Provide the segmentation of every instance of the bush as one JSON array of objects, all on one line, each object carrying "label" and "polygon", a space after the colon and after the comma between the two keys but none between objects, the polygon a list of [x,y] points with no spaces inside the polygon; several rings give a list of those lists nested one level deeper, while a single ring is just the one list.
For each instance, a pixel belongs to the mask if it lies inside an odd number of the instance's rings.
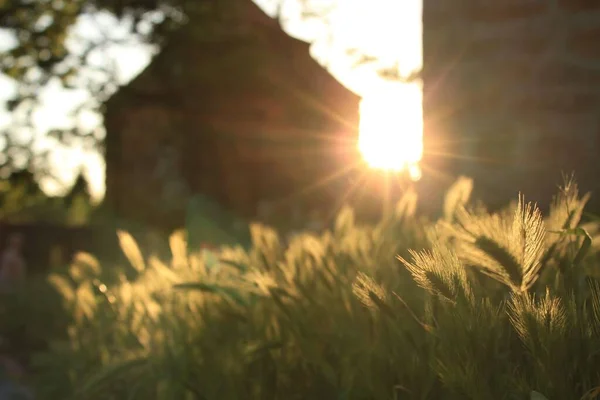
[{"label": "bush", "polygon": [[131,235],[120,231],[119,238],[130,265],[103,269],[91,255],[80,255],[67,274],[53,274],[49,279],[60,292],[70,321],[67,340],[57,340],[34,358],[36,389],[42,399],[356,399],[545,399],[591,399],[600,392],[600,290],[596,238],[599,224],[580,222],[587,196],[580,197],[575,184],[567,181],[544,219],[535,205],[526,203],[522,197],[499,213],[488,213],[482,206],[469,203],[472,181],[461,178],[447,194],[444,214],[438,221],[428,221],[415,214],[417,199],[413,192],[405,194],[390,217],[373,226],[356,224],[351,209],[342,210],[333,229],[320,234],[303,234],[286,243],[271,229],[258,225],[251,226],[252,248],[224,247],[214,253],[205,250],[189,253],[184,232],[170,237],[172,258],[168,264],[151,255],[145,258]]}]

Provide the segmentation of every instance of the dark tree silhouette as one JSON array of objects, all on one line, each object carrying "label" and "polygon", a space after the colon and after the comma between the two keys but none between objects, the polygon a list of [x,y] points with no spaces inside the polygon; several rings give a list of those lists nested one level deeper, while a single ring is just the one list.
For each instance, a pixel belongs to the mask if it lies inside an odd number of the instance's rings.
[{"label": "dark tree silhouette", "polygon": [[13,171],[10,175],[7,180],[9,184],[12,188],[18,188],[22,190],[25,195],[30,196],[39,196],[42,192],[36,181],[35,176],[33,172],[27,169],[23,169],[21,170]]},{"label": "dark tree silhouette", "polygon": [[90,191],[89,184],[82,171],[80,171],[70,191],[65,195],[64,200],[66,206],[69,207],[73,206],[73,205],[78,198],[84,201],[88,204],[91,202],[91,195]]}]

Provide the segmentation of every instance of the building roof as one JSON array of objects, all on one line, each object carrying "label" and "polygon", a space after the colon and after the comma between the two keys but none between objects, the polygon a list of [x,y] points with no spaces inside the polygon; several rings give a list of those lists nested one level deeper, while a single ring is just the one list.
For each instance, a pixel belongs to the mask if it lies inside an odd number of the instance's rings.
[{"label": "building roof", "polygon": [[[360,97],[337,80],[309,54],[311,44],[288,35],[282,28],[278,20],[269,16],[251,0],[240,0],[236,18],[243,18],[243,23],[229,23],[236,26],[235,30],[228,29],[228,34],[210,39],[200,37],[192,32],[197,24],[191,19],[186,26],[175,32],[162,50],[141,73],[126,86],[126,90],[140,95],[162,97],[176,89],[178,79],[164,79],[166,73],[158,70],[168,68],[177,69],[179,64],[198,71],[202,68],[209,69],[211,64],[218,70],[220,61],[249,47],[251,39],[260,38],[261,52],[256,51],[256,59],[261,58],[259,74],[265,79],[307,102],[313,102],[315,106],[334,114],[341,111],[332,111],[349,104],[353,107],[360,101]],[[224,79],[219,79],[211,70],[209,78],[202,82],[202,91],[206,93],[212,89],[218,92],[222,92]],[[193,41],[187,47],[181,43]],[[246,68],[242,64],[237,66],[240,70]],[[111,98],[106,107],[110,108]],[[236,64],[233,59],[230,64]],[[255,45],[254,50],[260,48]]]}]

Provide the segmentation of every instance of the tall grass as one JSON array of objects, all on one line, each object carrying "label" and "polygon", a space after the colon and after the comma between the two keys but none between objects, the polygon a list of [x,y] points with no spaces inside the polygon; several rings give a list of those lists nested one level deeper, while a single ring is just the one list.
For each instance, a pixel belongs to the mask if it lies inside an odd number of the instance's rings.
[{"label": "tall grass", "polygon": [[103,268],[92,255],[81,254],[68,272],[48,278],[60,292],[69,321],[68,338],[54,341],[49,350],[37,354],[34,361],[37,393],[42,399],[215,399],[562,399],[593,399],[600,391],[600,285],[595,277],[598,273],[597,223],[580,223],[587,196],[580,196],[574,183],[567,181],[545,217],[522,197],[497,214],[470,203],[471,180],[462,178],[447,193],[444,215],[437,222],[418,217],[416,194],[407,192],[389,217],[372,226],[357,224],[350,209],[341,211],[333,229],[320,234],[301,234],[287,244],[268,226],[251,226],[252,248],[224,247],[214,252],[189,252],[184,231],[170,237],[171,259],[168,263],[141,251],[129,233],[119,232],[120,244],[130,264]]}]

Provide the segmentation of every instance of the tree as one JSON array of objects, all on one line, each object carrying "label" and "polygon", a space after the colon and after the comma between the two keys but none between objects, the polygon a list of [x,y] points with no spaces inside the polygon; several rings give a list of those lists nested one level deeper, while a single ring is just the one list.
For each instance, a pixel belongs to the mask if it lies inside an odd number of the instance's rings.
[{"label": "tree", "polygon": [[[11,36],[12,43],[8,49],[0,53],[0,72],[13,80],[17,86],[16,94],[6,103],[6,109],[12,113],[12,123],[0,133],[4,147],[0,163],[0,171],[6,175],[12,170],[37,163],[40,170],[45,164],[36,162],[45,155],[36,150],[33,142],[36,138],[33,122],[33,112],[39,104],[39,91],[50,84],[73,90],[83,90],[89,94],[87,101],[75,110],[75,114],[92,111],[101,112],[103,102],[125,82],[120,81],[112,58],[106,52],[114,45],[132,43],[145,43],[160,47],[173,31],[184,24],[193,16],[195,21],[201,21],[201,34],[209,36],[231,27],[227,19],[234,12],[236,0],[0,0],[0,27]],[[100,15],[115,16],[128,31],[126,35],[115,35],[100,24],[96,24],[100,35],[95,39],[72,38],[73,29],[81,18]],[[67,145],[77,141],[91,147],[101,147],[103,136],[96,130],[76,125],[72,128],[53,130],[50,135]],[[103,63],[94,62],[104,51]],[[93,18],[88,18],[91,23],[98,22]]]},{"label": "tree", "polygon": [[48,199],[41,190],[36,181],[34,173],[28,169],[14,170],[6,180],[1,181],[0,192],[0,220],[24,220],[34,214],[31,210],[38,210],[40,206],[44,206],[48,204]]},{"label": "tree", "polygon": [[66,206],[68,207],[73,205],[77,200],[77,199],[81,199],[89,204],[91,201],[91,196],[88,182],[83,173],[83,171],[80,171],[70,191],[65,195],[64,200]]},{"label": "tree", "polygon": [[77,225],[82,225],[88,222],[94,207],[92,203],[92,197],[90,191],[88,182],[83,173],[83,171],[80,171],[70,191],[67,193],[63,199],[63,203],[66,210],[66,223]]},{"label": "tree", "polygon": [[8,178],[7,181],[10,186],[22,188],[25,195],[32,196],[37,196],[41,194],[41,191],[35,179],[35,175],[30,170],[26,169],[21,170],[13,171]]}]

